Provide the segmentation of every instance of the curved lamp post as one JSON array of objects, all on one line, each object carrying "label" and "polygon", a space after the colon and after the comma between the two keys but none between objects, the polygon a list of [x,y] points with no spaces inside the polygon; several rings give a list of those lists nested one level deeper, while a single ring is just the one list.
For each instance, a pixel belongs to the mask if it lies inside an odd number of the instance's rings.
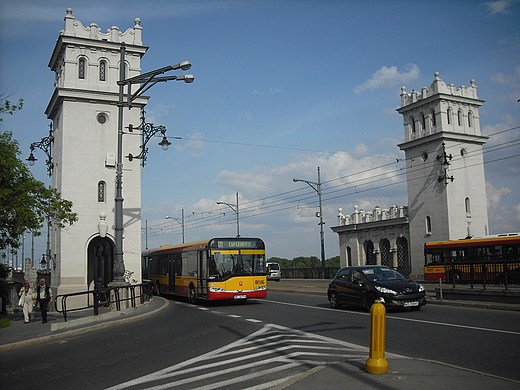
[{"label": "curved lamp post", "polygon": [[325,260],[324,237],[324,232],[323,228],[324,222],[323,223],[322,202],[322,197],[321,199],[322,194],[320,176],[320,167],[317,168],[318,174],[318,182],[307,181],[307,180],[293,178],[293,182],[302,182],[306,183],[317,192],[319,200],[319,211],[316,215],[320,220],[319,224],[320,226],[321,256],[321,268],[322,278],[325,279]]},{"label": "curved lamp post", "polygon": [[236,237],[239,238],[240,238],[239,226],[239,194],[237,191],[236,196],[236,204],[232,204],[224,202],[219,201],[215,202],[220,205],[221,204],[227,205],[229,207],[235,212],[236,216],[237,233]]}]

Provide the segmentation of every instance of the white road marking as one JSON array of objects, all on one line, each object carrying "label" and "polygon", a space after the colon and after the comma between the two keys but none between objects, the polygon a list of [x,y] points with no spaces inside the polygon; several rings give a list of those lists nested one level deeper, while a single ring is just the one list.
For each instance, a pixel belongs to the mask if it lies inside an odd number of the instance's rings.
[{"label": "white road marking", "polygon": [[[107,390],[118,390],[136,386],[157,390],[179,387],[202,390],[207,390],[239,384],[252,389],[260,390],[265,388],[264,378],[268,375],[272,386],[282,383],[290,378],[305,377],[304,373],[311,367],[324,366],[347,360],[365,360],[368,356],[368,348],[339,340],[273,324],[266,324],[259,330],[241,339],[215,350],[194,358],[133,380],[112,387]],[[404,358],[402,355],[386,354],[393,358]]]},{"label": "white road marking", "polygon": [[[465,325],[433,321],[421,320],[412,318],[396,317],[387,315],[385,319],[393,319],[397,320],[413,322],[444,326],[461,328],[475,330],[508,334],[516,335],[520,335],[520,332],[488,328]],[[336,309],[330,308],[318,307],[277,301],[264,299],[263,301],[278,304],[317,310],[332,311],[338,313],[342,313]],[[349,311],[344,313],[356,315],[370,316],[369,313]]]}]

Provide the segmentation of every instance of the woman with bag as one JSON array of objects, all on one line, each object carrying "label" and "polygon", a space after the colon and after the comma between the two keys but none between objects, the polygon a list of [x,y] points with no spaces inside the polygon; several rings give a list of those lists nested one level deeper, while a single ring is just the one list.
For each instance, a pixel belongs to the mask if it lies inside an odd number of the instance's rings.
[{"label": "woman with bag", "polygon": [[25,281],[19,293],[20,297],[19,304],[23,309],[24,319],[24,324],[29,323],[33,312],[33,308],[35,304],[35,296],[33,290],[30,285],[29,281]]}]

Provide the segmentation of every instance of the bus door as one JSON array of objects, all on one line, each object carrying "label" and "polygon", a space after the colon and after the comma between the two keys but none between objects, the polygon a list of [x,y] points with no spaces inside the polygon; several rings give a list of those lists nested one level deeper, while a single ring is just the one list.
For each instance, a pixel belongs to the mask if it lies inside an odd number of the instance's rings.
[{"label": "bus door", "polygon": [[170,293],[174,293],[175,291],[175,260],[173,256],[174,255],[170,255],[169,262],[169,268],[168,272],[169,278],[169,289],[168,289]]},{"label": "bus door", "polygon": [[198,258],[199,262],[198,267],[198,284],[199,290],[198,292],[199,296],[207,297],[207,256],[206,251],[198,251]]}]

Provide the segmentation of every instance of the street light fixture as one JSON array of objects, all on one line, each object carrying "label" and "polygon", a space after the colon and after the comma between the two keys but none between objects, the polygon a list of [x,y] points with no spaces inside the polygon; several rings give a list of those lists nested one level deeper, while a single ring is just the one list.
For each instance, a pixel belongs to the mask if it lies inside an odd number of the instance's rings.
[{"label": "street light fixture", "polygon": [[448,185],[449,181],[453,182],[454,178],[453,176],[448,176],[448,171],[452,157],[452,155],[451,154],[447,155],[445,147],[445,143],[443,141],[442,146],[442,154],[436,156],[436,160],[441,162],[441,175],[437,178],[438,182],[444,182],[445,185]]},{"label": "street light fixture", "polygon": [[320,227],[321,254],[321,268],[322,278],[325,279],[325,260],[324,237],[324,232],[323,228],[324,222],[323,223],[322,202],[322,195],[320,175],[320,169],[318,166],[317,170],[318,174],[318,182],[307,181],[307,180],[293,178],[293,182],[302,182],[306,183],[317,192],[319,200],[319,213],[316,213],[316,217],[319,217],[320,221],[319,223]]},{"label": "street light fixture", "polygon": [[152,123],[145,123],[145,112],[143,108],[141,111],[141,122],[139,126],[135,127],[130,123],[127,128],[129,132],[134,132],[132,131],[137,130],[141,132],[141,144],[140,146],[141,150],[139,154],[134,156],[133,154],[129,153],[127,157],[129,161],[133,161],[133,159],[141,159],[141,164],[144,168],[146,160],[146,156],[148,152],[147,144],[153,136],[159,132],[163,135],[162,141],[158,143],[165,152],[171,144],[168,140],[166,136],[166,127],[162,125],[156,126]]},{"label": "street light fixture", "polygon": [[46,164],[47,166],[47,172],[49,177],[51,177],[53,168],[52,153],[52,146],[54,141],[52,121],[49,125],[49,135],[43,138],[38,142],[31,143],[30,148],[30,155],[26,160],[29,166],[34,166],[37,160],[33,153],[36,148],[42,150],[47,156]]},{"label": "street light fixture", "polygon": [[184,209],[182,209],[182,215],[181,219],[170,216],[165,216],[165,219],[172,219],[179,223],[181,225],[182,237],[182,243],[185,243],[185,238],[184,219]]},{"label": "street light fixture", "polygon": [[236,196],[236,204],[232,204],[224,202],[219,201],[215,202],[220,205],[221,204],[227,205],[229,207],[235,212],[236,216],[237,233],[236,237],[239,238],[240,238],[239,227],[239,194],[237,191]]},{"label": "street light fixture", "polygon": [[[195,78],[191,75],[181,76],[158,76],[168,71],[181,69],[186,70],[190,68],[191,64],[187,61],[182,62],[174,66],[168,66],[129,78],[125,80],[125,66],[126,46],[123,41],[120,50],[120,59],[119,80],[117,83],[119,87],[118,112],[118,128],[117,149],[116,172],[115,220],[115,231],[114,282],[124,282],[124,276],[125,269],[123,257],[123,199],[122,192],[123,160],[123,107],[132,108],[132,102],[153,86],[159,82],[166,82],[172,80],[179,80],[189,83],[193,82]],[[132,94],[131,87],[135,84],[140,84],[140,87]],[[124,93],[125,85],[127,88],[127,101],[124,100]],[[142,154],[146,146],[142,146]]]},{"label": "street light fixture", "polygon": [[[40,263],[41,267],[45,269],[55,269],[56,265],[55,258],[49,254],[45,254],[45,252],[42,256]],[[46,257],[49,259],[48,261],[45,259]]]}]

